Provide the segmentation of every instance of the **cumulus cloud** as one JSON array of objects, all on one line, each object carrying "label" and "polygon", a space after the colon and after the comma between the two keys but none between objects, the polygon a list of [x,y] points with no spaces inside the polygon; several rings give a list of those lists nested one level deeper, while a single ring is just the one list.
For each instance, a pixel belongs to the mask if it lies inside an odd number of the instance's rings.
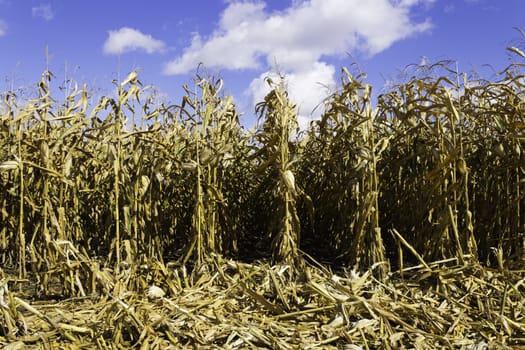
[{"label": "cumulus cloud", "polygon": [[6,22],[0,19],[0,37],[6,35],[7,31],[7,29],[8,27]]},{"label": "cumulus cloud", "polygon": [[277,64],[287,78],[290,95],[301,108],[301,113],[308,113],[321,101],[320,84],[331,85],[335,84],[335,68],[324,61],[328,57],[339,57],[348,52],[360,52],[366,55],[374,55],[390,47],[393,43],[429,29],[432,24],[428,21],[414,22],[411,17],[411,10],[416,6],[430,4],[436,0],[308,0],[293,0],[291,6],[282,11],[268,11],[263,1],[230,1],[221,15],[217,28],[207,38],[195,33],[190,45],[184,49],[181,55],[165,65],[164,72],[169,75],[182,74],[192,71],[201,61],[207,67],[230,70],[248,69],[265,72],[253,81],[248,89],[256,101],[262,96],[264,78],[269,72],[269,68]]},{"label": "cumulus cloud", "polygon": [[54,17],[54,13],[50,4],[42,4],[36,7],[32,7],[32,16],[35,17],[40,17],[42,18],[46,21],[51,21]]},{"label": "cumulus cloud", "polygon": [[119,29],[120,30],[109,31],[109,35],[103,46],[104,53],[109,54],[120,54],[131,51],[142,50],[150,54],[157,52],[162,52],[165,48],[165,43],[152,37],[151,35],[144,34],[138,30],[126,27]]}]

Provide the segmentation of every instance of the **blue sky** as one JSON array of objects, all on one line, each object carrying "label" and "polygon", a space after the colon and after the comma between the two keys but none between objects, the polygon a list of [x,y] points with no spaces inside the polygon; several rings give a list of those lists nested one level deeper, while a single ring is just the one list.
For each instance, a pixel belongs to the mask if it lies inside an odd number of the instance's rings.
[{"label": "blue sky", "polygon": [[410,63],[419,63],[425,56],[432,62],[444,59],[456,60],[460,71],[479,71],[488,79],[493,72],[483,65],[489,64],[499,71],[512,61],[505,48],[511,45],[525,45],[516,27],[525,29],[525,0],[245,0],[206,0],[180,1],[168,0],[130,1],[0,0],[0,91],[34,85],[47,67],[56,75],[55,85],[59,86],[66,76],[102,94],[112,93],[111,81],[138,68],[141,82],[157,86],[160,98],[173,102],[179,102],[182,84],[190,82],[198,63],[203,62],[210,73],[219,74],[225,80],[225,91],[233,95],[246,123],[251,123],[254,102],[259,101],[266,91],[264,77],[274,74],[278,70],[286,75],[291,96],[300,108],[300,123],[306,123],[311,117],[310,112],[339,80],[340,68],[355,63],[365,72],[375,91],[380,92],[386,81],[396,78],[400,70]]}]

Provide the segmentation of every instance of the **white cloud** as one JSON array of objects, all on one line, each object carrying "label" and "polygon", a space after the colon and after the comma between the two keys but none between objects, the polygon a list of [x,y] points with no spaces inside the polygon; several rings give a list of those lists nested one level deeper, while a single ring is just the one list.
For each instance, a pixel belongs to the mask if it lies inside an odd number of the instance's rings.
[{"label": "white cloud", "polygon": [[200,35],[196,34],[190,47],[186,48],[182,55],[166,65],[165,70],[166,74],[179,74],[191,71],[202,61],[206,66],[230,69],[257,68],[261,65],[260,58],[265,57],[271,61],[276,57],[281,65],[292,67],[300,56],[303,61],[317,60],[324,55],[337,55],[352,50],[358,50],[370,54],[375,54],[387,48],[397,41],[430,28],[430,22],[414,23],[409,18],[410,7],[426,1],[418,0],[404,0],[396,5],[388,0],[370,0],[365,2],[358,0],[314,0],[299,2],[282,12],[271,13],[265,12],[265,4],[261,2],[231,2],[223,13],[218,27],[206,41]]},{"label": "white cloud", "polygon": [[6,22],[0,19],[0,37],[6,35],[7,31],[7,29],[8,27]]},{"label": "white cloud", "polygon": [[42,4],[36,7],[32,7],[32,16],[35,17],[40,17],[47,21],[51,21],[54,17],[54,13],[52,9],[50,4]]},{"label": "white cloud", "polygon": [[104,53],[109,54],[118,54],[138,50],[142,50],[150,54],[157,52],[162,52],[165,48],[165,44],[163,41],[155,39],[150,35],[144,34],[138,30],[126,27],[124,27],[118,30],[109,31],[109,35],[103,46]]},{"label": "white cloud", "polygon": [[[415,6],[432,4],[435,0],[309,0],[293,0],[291,6],[282,11],[269,12],[264,1],[230,1],[221,16],[218,26],[209,37],[204,37],[197,33],[189,46],[185,48],[182,54],[165,65],[164,72],[169,75],[188,73],[196,68],[199,63],[203,63],[206,67],[231,70],[250,69],[267,72],[275,63],[287,78],[291,96],[301,107],[301,115],[310,112],[312,108],[321,102],[323,89],[319,88],[319,83],[333,85],[335,68],[324,61],[327,57],[340,57],[349,52],[360,52],[366,55],[374,55],[388,48],[395,42],[428,30],[431,26],[430,21],[414,22],[411,18],[411,11]],[[264,77],[269,73],[264,73],[253,81],[248,90],[256,102],[260,100]]]}]

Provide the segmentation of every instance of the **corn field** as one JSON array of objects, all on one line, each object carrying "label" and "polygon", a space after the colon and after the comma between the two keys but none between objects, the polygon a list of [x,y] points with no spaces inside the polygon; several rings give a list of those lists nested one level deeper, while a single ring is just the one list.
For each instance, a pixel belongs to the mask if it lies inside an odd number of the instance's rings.
[{"label": "corn field", "polygon": [[[525,343],[525,151],[525,63],[512,63],[492,81],[470,78],[444,62],[428,67],[413,67],[410,78],[374,98],[364,76],[342,68],[340,86],[325,102],[325,112],[305,130],[298,129],[296,110],[282,82],[267,81],[272,90],[256,107],[258,126],[249,132],[242,125],[232,97],[222,94],[222,80],[199,69],[178,105],[156,104],[133,72],[116,86],[116,97],[102,97],[94,105],[86,87],[75,87],[61,102],[51,96],[54,74],[45,70],[32,98],[25,100],[12,91],[3,92],[0,112],[0,343],[9,348],[124,348],[275,349],[314,348],[338,349],[453,348],[471,349],[504,348]],[[515,60],[523,62],[525,55],[518,48],[511,47]]]}]

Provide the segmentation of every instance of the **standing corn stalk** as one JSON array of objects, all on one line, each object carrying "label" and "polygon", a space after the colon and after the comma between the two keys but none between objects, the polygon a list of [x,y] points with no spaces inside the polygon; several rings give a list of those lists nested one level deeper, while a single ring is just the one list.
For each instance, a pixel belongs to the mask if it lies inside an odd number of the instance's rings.
[{"label": "standing corn stalk", "polygon": [[377,164],[382,152],[388,147],[389,139],[387,135],[376,135],[377,131],[376,121],[377,110],[371,107],[371,86],[361,83],[360,78],[353,77],[347,69],[343,69],[342,86],[340,90],[332,95],[326,111],[310,132],[308,141],[305,147],[305,172],[311,179],[305,190],[312,196],[315,208],[315,240],[327,239],[334,258],[364,270],[378,263],[378,275],[383,278],[387,271],[385,253],[380,230],[378,197],[379,191],[379,176],[377,172]]},{"label": "standing corn stalk", "polygon": [[[270,204],[274,214],[274,221],[271,225],[272,247],[273,262],[289,264],[300,268],[302,261],[299,255],[300,225],[296,207],[296,199],[299,192],[295,182],[294,169],[294,163],[291,157],[291,133],[297,130],[296,112],[289,100],[286,92],[281,83],[275,87],[265,98],[264,102],[259,103],[256,107],[256,111],[260,118],[264,118],[263,128],[257,132],[256,139],[261,146],[254,155],[259,162],[257,172],[268,179],[275,179],[268,188],[264,189],[272,199]],[[273,87],[273,83],[269,80],[269,84]],[[262,184],[269,183],[265,180]]]},{"label": "standing corn stalk", "polygon": [[115,229],[112,244],[114,249],[116,261],[115,270],[118,275],[121,263],[121,245],[122,241],[121,222],[121,193],[120,188],[122,180],[126,174],[123,170],[122,165],[123,150],[122,143],[123,136],[122,131],[126,123],[127,119],[124,114],[124,107],[133,112],[133,108],[130,104],[132,96],[137,99],[141,89],[138,87],[137,72],[134,71],[129,74],[125,80],[118,84],[118,102],[113,99],[105,98],[106,106],[109,104],[112,108],[112,117],[113,115],[111,146],[113,150],[112,160],[113,170],[113,216]]},{"label": "standing corn stalk", "polygon": [[221,96],[222,80],[204,77],[197,74],[195,81],[196,92],[191,91],[186,85],[184,88],[186,92],[179,110],[180,115],[186,125],[190,136],[185,147],[183,168],[193,173],[193,209],[190,241],[186,248],[186,252],[183,258],[183,263],[187,262],[193,254],[198,266],[212,253],[222,254],[227,251],[235,250],[237,245],[234,231],[230,224],[231,220],[228,205],[223,194],[223,188],[231,152],[238,136],[240,127],[238,117],[231,97]]}]

